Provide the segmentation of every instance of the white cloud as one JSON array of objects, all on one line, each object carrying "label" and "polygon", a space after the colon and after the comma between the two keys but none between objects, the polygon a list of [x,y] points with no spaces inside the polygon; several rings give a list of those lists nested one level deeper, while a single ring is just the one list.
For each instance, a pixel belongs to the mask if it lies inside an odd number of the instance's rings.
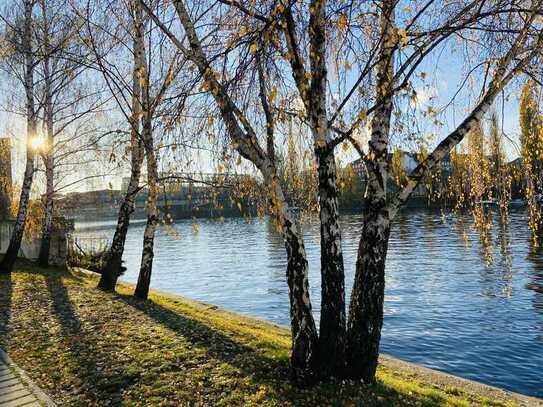
[{"label": "white cloud", "polygon": [[420,110],[424,110],[428,106],[429,102],[436,98],[437,94],[437,89],[432,86],[426,85],[426,86],[415,88],[416,96],[414,103],[416,109]]}]

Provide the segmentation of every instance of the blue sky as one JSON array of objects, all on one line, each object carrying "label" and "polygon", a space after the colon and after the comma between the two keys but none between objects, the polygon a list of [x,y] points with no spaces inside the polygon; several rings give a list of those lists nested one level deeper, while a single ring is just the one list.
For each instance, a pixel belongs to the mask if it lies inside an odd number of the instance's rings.
[{"label": "blue sky", "polygon": [[[470,55],[461,55],[459,51],[453,52],[453,42],[451,41],[436,51],[420,68],[413,78],[413,85],[418,94],[418,100],[416,104],[416,115],[421,136],[429,141],[428,147],[432,147],[441,140],[463,120],[477,99],[481,89],[482,76],[480,72],[475,73],[465,85],[457,96],[453,104],[449,106],[444,113],[438,116],[444,126],[436,126],[422,116],[422,112],[430,106],[437,110],[449,103],[463,81],[467,71],[476,61],[478,55],[474,53]],[[509,85],[504,92],[505,101],[502,118],[502,96],[496,101],[498,116],[503,123],[506,134],[518,143],[519,126],[518,121],[518,105],[519,81]],[[8,113],[0,112],[0,136],[13,136],[15,168],[20,175],[24,163],[24,135],[25,129],[24,118]],[[214,164],[207,153],[195,154],[193,162],[197,169],[206,172],[213,172]],[[115,187],[120,186],[120,175],[113,174],[102,182],[102,187],[107,187],[110,182]],[[511,143],[506,141],[505,146],[508,159],[514,159],[519,155]],[[345,152],[338,148],[338,155],[343,158],[344,163],[356,158],[354,151]],[[413,144],[399,139],[393,134],[394,143],[405,149],[414,149]],[[9,83],[3,82],[2,88],[2,105],[6,105],[10,92],[5,91]],[[356,73],[354,71],[349,73],[348,81],[354,81]],[[425,80],[420,76],[421,71],[426,73]],[[426,136],[430,134],[434,136],[430,139]],[[128,174],[128,169],[120,172]],[[289,70],[286,75],[291,75]],[[334,88],[333,82],[330,86]]]}]

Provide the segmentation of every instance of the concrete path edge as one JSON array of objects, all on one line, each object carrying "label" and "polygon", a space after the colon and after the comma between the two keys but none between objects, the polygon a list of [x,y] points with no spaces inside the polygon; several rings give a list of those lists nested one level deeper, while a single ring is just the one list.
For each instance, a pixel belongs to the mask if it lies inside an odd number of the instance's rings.
[{"label": "concrete path edge", "polygon": [[25,371],[18,367],[4,350],[0,349],[0,361],[1,361],[16,372],[21,378],[25,385],[28,386],[36,398],[43,404],[48,407],[55,407],[57,406],[52,399],[37,386],[30,378]]}]

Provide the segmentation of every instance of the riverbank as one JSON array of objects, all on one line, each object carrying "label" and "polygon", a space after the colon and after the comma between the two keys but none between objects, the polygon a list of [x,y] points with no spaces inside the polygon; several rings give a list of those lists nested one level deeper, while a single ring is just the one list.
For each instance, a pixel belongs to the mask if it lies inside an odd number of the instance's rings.
[{"label": "riverbank", "polygon": [[59,404],[68,405],[293,405],[422,405],[427,406],[450,405],[462,406],[475,405],[535,405],[536,401],[486,386],[476,384],[385,357],[379,369],[377,385],[367,386],[353,383],[341,384],[325,384],[302,390],[293,387],[288,380],[289,331],[282,327],[175,296],[153,292],[149,302],[141,302],[130,296],[131,286],[120,286],[120,294],[111,295],[95,290],[96,280],[88,275],[59,269],[42,270],[30,265],[19,265],[12,276],[0,276],[0,345],[31,378]]}]

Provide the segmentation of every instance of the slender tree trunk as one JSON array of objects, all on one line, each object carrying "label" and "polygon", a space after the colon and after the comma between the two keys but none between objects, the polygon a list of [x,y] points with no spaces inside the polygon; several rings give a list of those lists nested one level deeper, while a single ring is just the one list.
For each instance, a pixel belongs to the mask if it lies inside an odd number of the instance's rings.
[{"label": "slender tree trunk", "polygon": [[114,291],[118,278],[122,271],[122,258],[131,215],[134,211],[135,205],[135,199],[139,189],[139,183],[141,172],[142,158],[142,151],[141,142],[138,135],[133,135],[131,144],[132,146],[132,167],[130,179],[124,199],[120,207],[118,217],[117,224],[105,265],[102,271],[98,287],[105,291]]},{"label": "slender tree trunk", "polygon": [[[268,101],[267,90],[267,80],[262,60],[259,52],[256,56],[257,66],[257,70],[259,81],[259,95],[266,120],[266,152],[268,157],[275,167],[276,162],[275,145],[275,119]],[[264,47],[263,54],[265,51]]]},{"label": "slender tree trunk", "polygon": [[[54,186],[53,182],[54,176],[54,160],[52,152],[48,152],[45,160],[46,180],[46,191],[45,214],[42,230],[42,235],[38,263],[40,267],[49,267],[50,248],[52,236],[54,209],[54,203],[53,199],[54,191]],[[52,145],[52,138],[48,136],[48,145]]]},{"label": "slender tree trunk", "polygon": [[306,252],[300,229],[288,208],[284,196],[274,169],[270,167],[270,175],[267,179],[272,191],[272,205],[275,209],[276,218],[280,223],[287,255],[287,279],[289,290],[289,296],[292,342],[291,367],[294,380],[303,385],[311,384],[319,378],[318,369],[319,364],[318,343],[318,334],[313,316],[309,292],[309,270]]},{"label": "slender tree trunk", "polygon": [[390,226],[387,212],[383,208],[382,201],[374,202],[367,200],[364,211],[363,228],[360,240],[356,265],[355,279],[351,297],[348,328],[348,343],[347,347],[348,363],[348,378],[361,379],[368,384],[374,382],[378,360],[383,314],[385,282],[385,263],[388,245]]},{"label": "slender tree trunk", "polygon": [[380,22],[381,28],[380,60],[377,69],[377,86],[376,99],[379,105],[372,118],[372,131],[369,146],[369,158],[365,163],[368,174],[368,185],[364,202],[364,216],[361,237],[358,252],[354,283],[350,304],[347,336],[348,376],[354,379],[361,379],[368,384],[374,382],[378,359],[381,330],[382,325],[385,281],[385,262],[388,245],[390,222],[387,204],[386,190],[388,159],[388,149],[392,103],[392,97],[389,90],[393,83],[394,48],[395,44],[394,11],[396,3],[391,0],[382,0]]},{"label": "slender tree trunk", "polygon": [[346,326],[344,278],[344,266],[341,243],[341,232],[339,222],[339,214],[336,175],[336,165],[333,152],[316,150],[318,170],[319,188],[321,251],[321,306],[319,348],[320,373],[322,378],[335,377],[340,377],[344,374],[345,364]]},{"label": "slender tree trunk", "polygon": [[[319,348],[319,373],[321,378],[340,377],[344,374],[345,364],[345,346],[346,328],[343,254],[341,244],[341,233],[339,221],[338,195],[336,177],[336,167],[334,151],[328,145],[330,133],[327,112],[327,77],[326,54],[327,45],[326,24],[327,0],[313,0],[310,4],[309,34],[310,42],[310,63],[311,75],[309,96],[305,99],[312,130],[315,154],[317,161],[319,187],[321,254],[321,306]],[[306,88],[301,78],[307,76],[298,65],[291,62],[294,76],[298,78],[298,88],[302,99]]]},{"label": "slender tree trunk", "polygon": [[140,67],[143,67],[141,84],[142,83],[143,139],[147,165],[148,187],[147,212],[147,221],[144,234],[142,254],[140,270],[134,295],[141,299],[147,299],[150,286],[154,253],[154,240],[158,219],[157,207],[158,191],[158,170],[157,161],[154,149],[152,122],[152,115],[149,90],[149,79],[145,54],[145,44],[143,40],[144,32],[144,26],[142,23],[142,12],[141,7],[137,7],[137,22],[139,35],[137,36],[138,46],[138,50],[137,54],[140,59]]},{"label": "slender tree trunk", "polygon": [[44,46],[46,55],[43,63],[45,87],[44,92],[44,113],[46,124],[47,136],[45,152],[46,191],[45,210],[44,222],[42,228],[42,235],[38,263],[42,267],[49,267],[50,247],[52,234],[53,220],[54,168],[54,122],[52,101],[50,65],[49,28],[47,21],[47,12],[44,1],[42,4],[42,11],[44,15],[45,23],[44,32]]},{"label": "slender tree trunk", "polygon": [[34,103],[34,83],[33,79],[34,65],[34,58],[32,46],[32,13],[34,4],[34,0],[25,0],[23,48],[25,63],[25,68],[24,83],[26,99],[27,132],[26,163],[24,177],[20,196],[17,216],[16,220],[8,248],[0,264],[0,273],[11,273],[19,251],[24,233],[28,206],[33,179],[34,171],[34,162],[35,152],[32,147],[31,142],[36,133],[36,115]]},{"label": "slender tree trunk", "polygon": [[27,149],[27,159],[23,183],[19,203],[18,211],[16,220],[8,248],[0,264],[0,273],[11,273],[19,252],[24,232],[26,220],[29,198],[33,179],[34,167],[34,154],[29,147]]},{"label": "slender tree trunk", "polygon": [[145,149],[147,164],[149,196],[147,202],[147,221],[144,233],[143,246],[141,264],[138,280],[135,291],[135,296],[141,299],[147,299],[150,285],[154,253],[154,240],[158,219],[157,209],[158,187],[157,183],[158,175],[157,163],[153,143],[151,124],[149,119],[144,127]]},{"label": "slender tree trunk", "polygon": [[[143,158],[143,145],[140,133],[141,99],[141,93],[140,74],[139,69],[141,57],[137,55],[139,51],[143,54],[143,50],[138,50],[138,41],[137,37],[134,41],[134,60],[132,104],[132,116],[130,121],[131,129],[131,174],[130,179],[124,199],[120,207],[118,217],[116,228],[108,255],[106,263],[102,272],[98,287],[105,291],[114,291],[118,278],[122,271],[122,258],[131,215],[134,211],[135,207],[135,199],[138,192]],[[139,35],[136,29],[135,37]]]},{"label": "slender tree trunk", "polygon": [[154,240],[158,219],[157,209],[158,189],[158,170],[157,161],[154,149],[152,122],[152,113],[151,99],[149,85],[149,74],[144,37],[145,33],[145,25],[143,21],[143,12],[140,3],[136,2],[135,28],[136,34],[136,56],[139,68],[142,100],[143,132],[143,141],[147,166],[148,188],[147,211],[147,221],[144,233],[142,254],[140,270],[134,295],[141,299],[147,299],[150,285],[154,255]]},{"label": "slender tree trunk", "polygon": [[319,369],[318,334],[315,322],[313,317],[309,291],[309,267],[304,242],[300,228],[288,206],[273,163],[260,167],[266,183],[269,187],[272,211],[275,219],[278,223],[284,240],[287,257],[287,269],[286,274],[289,291],[290,317],[292,340],[291,363],[291,370],[294,381],[302,385],[310,385],[320,378]]},{"label": "slender tree trunk", "polygon": [[292,341],[291,366],[294,378],[298,382],[302,384],[311,384],[318,378],[317,371],[318,358],[317,349],[318,334],[311,312],[311,305],[309,295],[308,270],[308,264],[304,244],[298,235],[297,226],[288,220],[284,226],[285,234],[285,246],[288,260],[287,271],[287,278],[289,289],[290,315],[291,319]]}]

